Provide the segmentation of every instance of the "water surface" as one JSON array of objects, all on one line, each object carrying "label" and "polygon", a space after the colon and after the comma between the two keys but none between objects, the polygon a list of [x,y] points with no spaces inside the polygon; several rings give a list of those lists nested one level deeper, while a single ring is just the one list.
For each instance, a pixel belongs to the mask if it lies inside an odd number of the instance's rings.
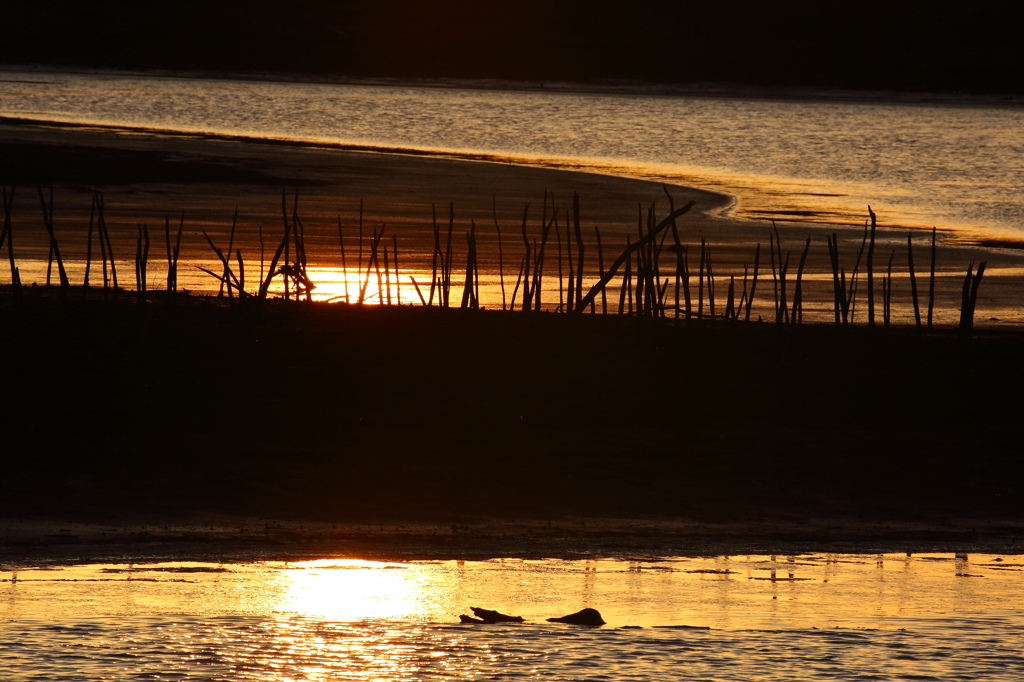
[{"label": "water surface", "polygon": [[738,197],[738,216],[860,224],[870,203],[888,225],[957,230],[963,238],[1024,239],[1024,108],[1011,106],[822,101],[385,86],[234,81],[198,79],[8,72],[0,73],[0,115],[80,123],[429,151],[455,155],[474,154],[659,180],[723,191]]},{"label": "water surface", "polygon": [[[99,565],[8,571],[0,585],[0,677],[6,680],[186,679],[305,680],[413,679],[727,679],[764,680],[829,679],[1017,679],[1024,663],[1020,650],[1024,608],[1020,598],[1023,557],[975,555],[811,555],[662,559],[375,563],[342,559],[291,563]],[[462,626],[456,616],[477,604],[525,616],[525,625]],[[597,607],[609,622],[602,629],[546,624],[543,619],[585,607]]]}]

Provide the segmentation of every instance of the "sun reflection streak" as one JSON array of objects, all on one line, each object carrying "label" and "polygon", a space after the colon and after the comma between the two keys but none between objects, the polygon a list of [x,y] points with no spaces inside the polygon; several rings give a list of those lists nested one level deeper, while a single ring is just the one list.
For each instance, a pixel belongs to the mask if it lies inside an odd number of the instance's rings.
[{"label": "sun reflection streak", "polygon": [[279,611],[339,622],[351,622],[369,619],[392,619],[415,620],[428,615],[430,586],[422,567],[357,560],[324,560],[298,563],[284,573],[285,592],[278,608]]}]

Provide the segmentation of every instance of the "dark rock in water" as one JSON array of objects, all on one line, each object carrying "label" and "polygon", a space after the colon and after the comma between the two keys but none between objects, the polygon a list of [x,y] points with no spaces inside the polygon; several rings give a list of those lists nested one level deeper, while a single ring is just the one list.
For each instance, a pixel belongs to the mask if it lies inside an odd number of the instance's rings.
[{"label": "dark rock in water", "polygon": [[470,607],[474,614],[481,619],[481,622],[486,623],[513,622],[522,623],[524,619],[520,616],[510,616],[496,611],[475,607]]},{"label": "dark rock in water", "polygon": [[548,622],[554,622],[580,625],[597,626],[606,624],[601,615],[596,609],[589,608],[585,608],[578,612],[561,617],[547,619]]},{"label": "dark rock in water", "polygon": [[475,618],[463,614],[459,616],[461,624],[484,624],[486,621],[479,619]]}]

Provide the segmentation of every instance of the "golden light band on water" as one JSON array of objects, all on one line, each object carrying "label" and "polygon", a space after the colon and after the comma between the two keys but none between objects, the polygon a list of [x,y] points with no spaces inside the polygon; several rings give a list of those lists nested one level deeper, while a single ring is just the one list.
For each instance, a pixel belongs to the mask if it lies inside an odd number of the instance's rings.
[{"label": "golden light band on water", "polygon": [[352,560],[326,560],[296,563],[282,573],[284,591],[278,610],[327,620],[348,622],[367,618],[409,620],[426,615],[431,598],[431,588],[422,571],[399,564],[383,564],[379,562]]}]

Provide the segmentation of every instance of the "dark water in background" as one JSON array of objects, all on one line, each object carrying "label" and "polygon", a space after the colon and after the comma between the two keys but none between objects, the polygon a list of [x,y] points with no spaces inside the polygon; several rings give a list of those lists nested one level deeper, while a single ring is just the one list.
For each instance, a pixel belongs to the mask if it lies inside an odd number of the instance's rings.
[{"label": "dark water in background", "polygon": [[860,224],[870,203],[889,225],[949,229],[968,237],[1024,239],[1024,108],[1010,106],[785,100],[287,83],[13,72],[0,72],[0,115],[48,120],[437,151],[453,154],[480,153],[532,163],[563,165],[600,172],[655,179],[721,191],[738,197],[738,216]]},{"label": "dark water in background", "polygon": [[[800,555],[658,560],[427,562],[393,563],[335,560],[296,563],[113,565],[7,572],[0,586],[0,678],[7,680],[194,679],[259,680],[467,679],[754,680],[950,679],[1017,680],[1023,670],[1021,557],[929,555]],[[453,624],[473,604],[524,615],[526,625],[464,626]],[[596,629],[543,623],[545,617],[574,611],[586,605],[600,609],[609,625]],[[673,629],[681,624],[711,629]]]}]

